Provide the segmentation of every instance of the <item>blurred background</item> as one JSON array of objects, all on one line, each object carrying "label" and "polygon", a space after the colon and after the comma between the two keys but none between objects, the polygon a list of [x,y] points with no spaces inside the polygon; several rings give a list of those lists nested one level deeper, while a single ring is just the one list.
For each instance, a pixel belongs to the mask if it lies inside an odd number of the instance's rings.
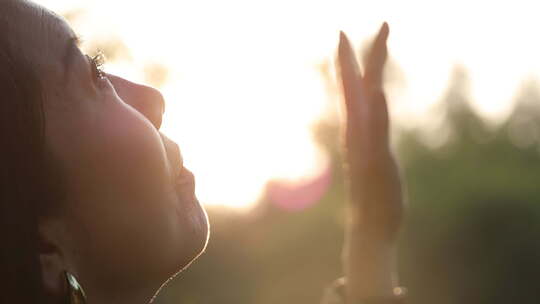
[{"label": "blurred background", "polygon": [[40,0],[36,1],[66,17],[84,41],[84,47],[90,55],[101,49],[108,59],[104,70],[160,88],[168,103],[162,131],[179,143],[186,163],[197,177],[197,195],[208,211],[213,231],[207,252],[159,295],[157,303],[213,304],[319,303],[323,288],[341,274],[340,257],[343,226],[344,194],[339,145],[339,101],[333,65],[339,30],[345,30],[361,52],[384,20],[390,24],[389,53],[386,81],[392,119],[392,143],[407,185],[409,211],[400,242],[400,263],[402,284],[410,289],[410,303],[536,303],[540,297],[536,282],[540,269],[540,39],[535,39],[540,23],[534,1],[372,1],[209,1],[170,1]]}]

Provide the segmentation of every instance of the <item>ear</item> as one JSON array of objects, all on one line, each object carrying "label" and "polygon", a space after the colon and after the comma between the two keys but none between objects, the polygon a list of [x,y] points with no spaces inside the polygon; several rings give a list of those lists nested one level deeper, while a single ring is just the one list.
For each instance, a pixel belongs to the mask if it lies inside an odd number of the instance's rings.
[{"label": "ear", "polygon": [[64,253],[62,249],[63,247],[61,241],[65,239],[63,226],[59,220],[49,219],[39,221],[38,245],[39,256],[41,267],[42,279],[45,290],[48,294],[59,296],[65,295],[67,291],[67,286],[65,274],[67,267]]}]

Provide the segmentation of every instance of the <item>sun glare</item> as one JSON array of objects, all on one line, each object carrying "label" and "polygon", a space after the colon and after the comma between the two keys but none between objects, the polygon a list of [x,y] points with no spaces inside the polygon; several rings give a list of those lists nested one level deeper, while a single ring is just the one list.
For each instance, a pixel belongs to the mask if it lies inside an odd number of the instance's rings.
[{"label": "sun glare", "polygon": [[389,44],[390,55],[405,77],[399,92],[388,92],[392,99],[392,115],[403,123],[424,121],[426,110],[444,94],[451,72],[457,64],[468,70],[471,83],[471,96],[480,112],[493,117],[503,117],[510,108],[510,101],[523,79],[537,77],[540,70],[540,42],[531,39],[534,28],[540,28],[533,1],[511,1],[491,2],[488,9],[481,2],[459,1],[327,1],[239,1],[103,1],[38,0],[58,12],[81,7],[87,10],[87,15],[75,27],[85,37],[98,37],[114,33],[122,39],[130,50],[133,61],[121,61],[110,64],[107,68],[135,80],[144,80],[142,72],[145,62],[157,62],[169,68],[169,79],[162,89],[167,100],[164,132],[179,142],[188,166],[196,173],[199,197],[203,203],[245,208],[256,202],[271,179],[297,180],[321,173],[321,186],[325,183],[327,157],[314,144],[311,127],[329,106],[322,76],[316,65],[333,59],[339,30],[345,30],[359,46],[375,33],[382,21],[388,21],[391,28]]}]

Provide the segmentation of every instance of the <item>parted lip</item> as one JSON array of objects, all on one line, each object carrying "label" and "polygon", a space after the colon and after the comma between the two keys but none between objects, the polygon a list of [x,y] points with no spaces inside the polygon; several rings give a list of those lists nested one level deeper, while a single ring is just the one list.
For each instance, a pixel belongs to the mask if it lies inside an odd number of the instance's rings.
[{"label": "parted lip", "polygon": [[195,181],[194,176],[188,169],[182,168],[180,172],[175,181],[175,186],[177,194],[181,199],[183,198],[192,201],[196,201],[195,188]]},{"label": "parted lip", "polygon": [[189,170],[183,166],[183,163],[179,148],[176,143],[171,141],[174,146],[173,152],[175,155],[171,158],[178,161],[171,163],[171,167],[174,173],[175,171],[174,181],[176,190],[180,194],[188,194],[191,196],[195,197],[195,179],[193,173]]},{"label": "parted lip", "polygon": [[195,180],[194,176],[192,172],[185,168],[180,168],[175,180],[177,187],[186,187],[193,188],[194,190],[195,184]]},{"label": "parted lip", "polygon": [[183,161],[181,153],[178,144],[170,139],[162,133],[160,133],[163,144],[165,148],[170,168],[170,175],[176,191],[178,195],[195,197],[195,179],[193,173],[183,166]]}]

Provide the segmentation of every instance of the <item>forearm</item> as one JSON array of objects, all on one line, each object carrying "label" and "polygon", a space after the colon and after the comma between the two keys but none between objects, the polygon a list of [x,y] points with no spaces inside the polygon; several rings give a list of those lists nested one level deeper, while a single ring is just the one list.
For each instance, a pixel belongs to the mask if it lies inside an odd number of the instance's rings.
[{"label": "forearm", "polygon": [[343,252],[343,260],[346,279],[346,297],[347,303],[359,303],[360,300],[368,298],[391,298],[394,294],[394,290],[398,285],[396,261],[396,245],[392,242],[386,242],[375,240],[369,236],[369,232],[362,229],[361,225],[349,219],[345,237],[345,244]]}]

